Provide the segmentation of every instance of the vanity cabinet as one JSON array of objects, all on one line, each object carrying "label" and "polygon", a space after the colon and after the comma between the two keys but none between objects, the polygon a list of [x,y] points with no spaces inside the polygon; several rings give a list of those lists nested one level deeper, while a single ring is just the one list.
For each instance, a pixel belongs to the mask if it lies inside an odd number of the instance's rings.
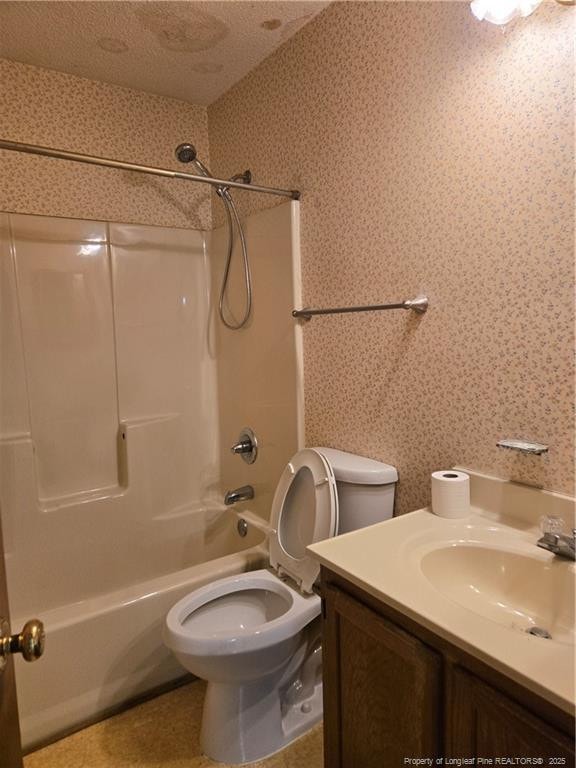
[{"label": "vanity cabinet", "polygon": [[447,753],[455,756],[468,757],[480,756],[494,759],[502,756],[534,758],[543,758],[543,765],[574,765],[573,740],[531,713],[524,707],[464,670],[457,667],[451,671],[451,685],[447,723]]},{"label": "vanity cabinet", "polygon": [[496,758],[542,758],[542,766],[559,765],[574,768],[574,742],[573,719],[568,715],[374,598],[324,567],[322,572],[325,768],[394,768],[406,765],[405,758],[450,758],[455,759],[484,757],[486,765],[498,765]]},{"label": "vanity cabinet", "polygon": [[440,755],[439,725],[440,721],[437,703],[442,698],[441,656],[414,637],[375,613],[371,609],[336,588],[327,586],[323,592],[324,606],[324,627],[323,650],[325,740],[325,764],[331,768],[382,768],[388,765],[403,765],[404,755]]}]

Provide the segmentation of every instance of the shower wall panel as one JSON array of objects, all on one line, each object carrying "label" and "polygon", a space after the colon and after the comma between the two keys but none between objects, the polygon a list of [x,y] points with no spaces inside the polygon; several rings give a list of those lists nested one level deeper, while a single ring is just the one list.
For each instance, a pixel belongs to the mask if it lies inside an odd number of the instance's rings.
[{"label": "shower wall panel", "polygon": [[163,496],[157,503],[168,514],[181,507],[188,508],[191,499],[205,500],[215,479],[217,405],[216,366],[209,349],[209,272],[202,233],[183,230],[112,224],[110,230],[118,361],[119,407],[122,423],[135,426],[145,420],[158,419],[163,426],[163,438],[150,447],[156,452],[152,466],[163,466],[163,472],[173,475],[173,482],[151,483],[150,492],[154,498],[160,491]]},{"label": "shower wall panel", "polygon": [[106,225],[99,222],[67,221],[13,214],[11,223],[31,423],[34,440],[39,500],[44,506],[77,493],[114,487],[118,482],[116,447],[118,416],[111,287]]},{"label": "shower wall panel", "polygon": [[198,528],[198,513],[213,507],[218,470],[218,426],[216,364],[209,350],[209,274],[203,232],[9,214],[0,219],[0,484],[0,489],[13,613],[17,617],[91,597],[204,560],[204,531]]},{"label": "shower wall panel", "polygon": [[[254,486],[254,500],[237,505],[239,509],[253,512],[268,521],[276,485],[287,462],[303,443],[303,388],[301,341],[301,325],[291,317],[292,308],[301,306],[299,234],[299,202],[287,202],[275,208],[246,217],[245,224],[253,282],[253,303],[251,319],[243,329],[232,331],[217,322],[215,342],[217,347],[222,491],[247,484]],[[226,304],[231,317],[242,317],[245,299],[241,254],[238,246],[234,251]],[[227,232],[224,227],[211,232],[210,247],[214,297],[218,297],[226,259]],[[250,466],[229,451],[244,426],[253,427],[259,441],[259,454],[256,462]]]},{"label": "shower wall panel", "polygon": [[12,263],[11,246],[9,229],[10,223],[8,215],[0,212],[0,307],[2,311],[2,324],[0,325],[1,383],[1,393],[3,408],[0,408],[0,434],[7,436],[16,437],[29,433],[29,418],[25,383],[24,362],[19,317],[16,297],[15,274]]}]

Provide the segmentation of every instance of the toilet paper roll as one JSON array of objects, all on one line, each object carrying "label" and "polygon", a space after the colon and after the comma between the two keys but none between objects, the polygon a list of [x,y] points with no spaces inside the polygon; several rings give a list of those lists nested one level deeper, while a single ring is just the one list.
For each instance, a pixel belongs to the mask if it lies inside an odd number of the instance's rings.
[{"label": "toilet paper roll", "polygon": [[434,514],[446,518],[461,518],[470,515],[470,478],[466,473],[450,470],[445,470],[432,473],[431,478],[432,502],[432,510]]}]

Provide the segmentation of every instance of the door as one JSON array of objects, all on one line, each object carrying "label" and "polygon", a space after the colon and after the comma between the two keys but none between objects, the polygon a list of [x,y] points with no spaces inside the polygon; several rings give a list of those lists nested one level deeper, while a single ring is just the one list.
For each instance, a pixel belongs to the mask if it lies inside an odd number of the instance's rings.
[{"label": "door", "polygon": [[[22,768],[20,737],[14,669],[14,661],[12,655],[8,653],[5,665],[0,671],[0,768]],[[0,636],[10,633],[7,589],[1,523],[0,518],[0,622],[4,619],[6,623],[4,625],[0,624]],[[0,667],[3,663],[2,657],[0,658]]]},{"label": "door", "polygon": [[442,706],[441,683],[442,666],[440,655],[414,637],[335,587],[323,585],[322,592],[325,603],[323,630],[325,765],[330,768],[381,768],[404,765],[406,757],[435,758],[441,755],[441,714]]},{"label": "door", "polygon": [[543,766],[556,765],[574,768],[574,735],[569,736],[561,733],[500,692],[463,670],[454,669],[451,682],[452,690],[448,720],[448,735],[446,749],[448,756],[473,759],[479,756],[494,762],[497,758],[510,761],[521,756],[527,761],[540,760]]}]

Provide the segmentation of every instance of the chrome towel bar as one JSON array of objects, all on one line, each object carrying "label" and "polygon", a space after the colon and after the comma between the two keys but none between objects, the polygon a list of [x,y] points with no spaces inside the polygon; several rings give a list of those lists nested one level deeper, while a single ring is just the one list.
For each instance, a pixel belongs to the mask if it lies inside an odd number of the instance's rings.
[{"label": "chrome towel bar", "polygon": [[389,310],[398,309],[411,310],[419,314],[424,314],[427,310],[430,302],[426,296],[420,295],[415,298],[398,303],[335,308],[317,309],[304,308],[299,310],[292,310],[292,317],[308,320],[315,315],[321,315],[334,314]]}]

